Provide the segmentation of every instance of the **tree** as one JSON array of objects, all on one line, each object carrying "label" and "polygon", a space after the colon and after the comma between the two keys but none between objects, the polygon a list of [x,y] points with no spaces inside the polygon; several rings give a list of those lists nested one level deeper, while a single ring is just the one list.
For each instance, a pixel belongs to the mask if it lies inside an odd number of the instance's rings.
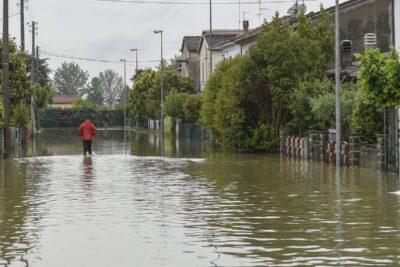
[{"label": "tree", "polygon": [[34,89],[35,91],[35,101],[37,108],[37,117],[36,122],[37,126],[35,127],[39,128],[41,120],[43,116],[45,110],[49,102],[49,100],[52,96],[52,91],[50,87],[46,86],[41,86],[40,84],[36,84]]},{"label": "tree", "polygon": [[89,76],[88,72],[80,68],[78,64],[74,62],[70,63],[63,62],[61,67],[57,68],[54,75],[53,86],[56,95],[68,95],[83,96],[85,92],[86,87]]},{"label": "tree", "polygon": [[[25,64],[25,52],[18,50],[14,40],[10,40],[10,45],[9,49],[10,53],[10,117],[13,118],[14,114],[14,110],[18,112],[21,111],[21,115],[25,113],[21,107],[16,108],[21,102],[23,100],[30,98],[33,90],[26,71]],[[1,38],[0,40],[0,58],[2,58],[2,52],[3,48]],[[0,80],[2,83],[2,74],[0,74]]]},{"label": "tree", "polygon": [[[333,55],[333,25],[328,19],[320,19],[315,26],[302,14],[299,19],[297,27],[293,28],[286,22],[280,19],[278,13],[270,24],[264,25],[261,32],[248,56],[239,57],[221,62],[206,84],[201,112],[201,121],[213,136],[215,141],[225,150],[254,151],[270,151],[276,148],[279,128],[288,124],[292,116],[290,108],[291,100],[293,96],[303,82],[323,78],[328,64]],[[321,18],[325,18],[326,13],[322,12]],[[326,28],[326,32],[321,30]]]},{"label": "tree", "polygon": [[[130,92],[128,102],[130,110],[130,114],[132,118],[141,123],[142,123],[147,119],[156,119],[160,118],[160,110],[161,94],[160,90],[161,76],[160,71],[148,70],[142,70],[135,78],[134,88]],[[190,79],[182,77],[173,66],[167,66],[163,72],[164,101],[172,91],[178,93],[189,93],[194,91],[194,84]]]},{"label": "tree", "polygon": [[118,101],[123,90],[123,79],[114,71],[109,69],[103,72],[100,72],[99,76],[100,84],[100,90],[103,94],[105,104],[109,106],[111,108],[115,106],[115,105]]},{"label": "tree", "polygon": [[[47,58],[38,58],[40,59],[36,59],[36,63],[35,81],[41,85],[42,86],[49,86],[51,85],[51,81],[50,76],[51,70],[49,67]],[[29,74],[29,78],[31,79],[31,67],[32,55],[27,55],[26,60],[26,64],[27,70]]]},{"label": "tree", "polygon": [[86,99],[91,102],[99,105],[103,105],[104,101],[103,91],[101,89],[101,82],[99,77],[93,77],[90,84],[87,88],[87,97]]},{"label": "tree", "polygon": [[153,86],[153,82],[155,74],[155,71],[151,70],[146,70],[141,72],[135,79],[135,82],[132,90],[130,91],[128,99],[128,103],[130,111],[130,116],[135,120],[141,124],[143,124],[148,117],[146,110],[146,101],[148,90]]}]

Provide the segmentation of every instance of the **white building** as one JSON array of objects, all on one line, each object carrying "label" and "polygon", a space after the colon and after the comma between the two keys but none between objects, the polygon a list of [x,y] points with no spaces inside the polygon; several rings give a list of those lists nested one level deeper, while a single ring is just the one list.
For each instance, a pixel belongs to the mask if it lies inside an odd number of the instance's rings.
[{"label": "white building", "polygon": [[[204,91],[205,84],[209,77],[211,72],[210,69],[210,60],[209,62],[210,56],[209,49],[211,42],[211,37],[209,31],[203,31],[202,38],[200,43],[198,52],[200,57],[200,91]],[[213,52],[212,61],[212,69],[215,70],[216,65],[223,60],[222,49],[218,47],[220,44],[225,42],[243,32],[242,30],[213,30],[212,39],[212,54]]]},{"label": "white building", "polygon": [[255,28],[257,29],[250,30],[246,30],[242,33],[221,44],[220,44],[218,48],[222,50],[222,57],[225,59],[231,59],[237,56],[242,56],[248,53],[251,47],[255,44],[257,37],[259,34],[261,30],[261,28]]}]

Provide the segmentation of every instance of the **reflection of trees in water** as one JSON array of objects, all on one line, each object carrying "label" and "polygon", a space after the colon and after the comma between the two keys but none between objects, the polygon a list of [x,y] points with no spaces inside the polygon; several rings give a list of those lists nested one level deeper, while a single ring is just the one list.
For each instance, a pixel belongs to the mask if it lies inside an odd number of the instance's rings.
[{"label": "reflection of trees in water", "polygon": [[[395,257],[396,235],[389,237],[378,229],[385,225],[397,230],[398,221],[397,214],[389,211],[390,207],[397,209],[399,204],[387,196],[385,187],[393,188],[373,170],[350,168],[342,168],[338,184],[335,166],[319,163],[307,163],[277,156],[254,155],[217,155],[208,159],[206,164],[186,168],[185,172],[189,174],[191,183],[198,182],[203,189],[187,195],[186,213],[193,221],[193,226],[188,225],[190,232],[198,234],[203,230],[203,238],[209,241],[210,245],[218,248],[222,260],[228,255],[241,258],[248,264],[261,260],[268,264],[289,262],[297,257],[307,257],[326,256],[326,264],[342,256],[350,256],[362,263],[364,257],[368,259],[377,259],[383,256],[376,253],[377,246],[394,248],[388,249],[389,255]],[[334,248],[361,248],[366,250],[361,255],[351,251],[344,252]],[[199,224],[195,224],[195,220],[208,223],[199,229]],[[318,248],[329,250],[325,252],[318,252]],[[381,239],[374,240],[374,236]]]},{"label": "reflection of trees in water", "polygon": [[[164,135],[164,148],[165,156],[172,157],[201,157],[206,150],[205,149],[204,140],[197,138],[180,138],[169,135]],[[161,137],[158,133],[138,132],[133,132],[130,137],[131,145],[132,150],[135,155],[146,156],[154,156],[161,155],[162,150],[161,147]]]},{"label": "reflection of trees in water", "polygon": [[39,164],[23,162],[18,163],[11,161],[0,161],[0,177],[1,181],[0,188],[0,257],[4,262],[0,261],[0,265],[11,266],[17,262],[29,266],[27,256],[35,247],[38,243],[39,226],[38,226],[41,215],[37,211],[39,203],[34,197],[39,191],[37,185],[39,181],[36,180],[35,173],[42,168]]}]

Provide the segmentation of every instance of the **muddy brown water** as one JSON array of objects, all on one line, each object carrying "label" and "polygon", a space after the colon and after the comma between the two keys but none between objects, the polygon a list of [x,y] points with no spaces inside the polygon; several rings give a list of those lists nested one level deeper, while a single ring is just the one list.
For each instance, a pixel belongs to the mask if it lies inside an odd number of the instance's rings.
[{"label": "muddy brown water", "polygon": [[400,266],[400,196],[395,193],[400,189],[398,175],[381,173],[373,169],[343,168],[337,173],[335,167],[321,163],[311,163],[296,161],[277,155],[244,155],[211,153],[207,145],[195,140],[165,139],[163,155],[157,135],[145,133],[132,133],[124,143],[123,131],[100,131],[94,142],[95,155],[91,159],[81,156],[81,144],[74,130],[45,130],[29,148],[24,157],[0,162],[0,266],[60,267],[157,266],[185,267],[202,266]]}]

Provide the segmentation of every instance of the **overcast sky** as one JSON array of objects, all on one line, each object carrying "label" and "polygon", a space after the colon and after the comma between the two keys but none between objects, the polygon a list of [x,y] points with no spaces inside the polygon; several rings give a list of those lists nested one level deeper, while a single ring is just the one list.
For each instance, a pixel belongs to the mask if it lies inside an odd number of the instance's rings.
[{"label": "overcast sky", "polygon": [[[127,76],[131,77],[134,73],[135,52],[130,52],[130,48],[137,48],[139,57],[139,68],[154,67],[160,58],[160,36],[153,33],[154,29],[162,29],[164,33],[164,58],[169,59],[178,54],[183,37],[187,35],[201,35],[202,30],[209,29],[209,5],[205,4],[174,5],[152,4],[148,3],[142,4],[88,0],[29,0],[25,16],[25,22],[38,21],[37,43],[43,51],[56,53],[68,56],[118,61],[123,58],[133,62],[127,65]],[[239,0],[213,0],[213,29],[237,29],[239,17]],[[75,61],[84,69],[88,71],[91,77],[97,76],[99,72],[110,68],[123,75],[123,65],[119,63],[94,62],[46,56],[49,60],[50,67],[54,70],[64,61],[68,62]],[[261,20],[266,19],[270,21],[275,12],[285,15],[290,7],[294,4],[296,0],[261,0],[261,4],[262,12]],[[241,17],[246,10],[245,16],[250,22],[250,28],[258,27],[259,23],[259,9],[258,0],[241,0]],[[20,15],[10,17],[10,35],[15,38],[20,45]],[[307,12],[318,10],[321,3],[326,7],[335,5],[335,0],[306,0]],[[21,0],[9,0],[9,15],[17,14],[20,8],[16,5]],[[158,0],[167,2],[208,3],[208,0]],[[31,52],[31,34],[26,26],[26,49]],[[250,1],[257,4],[242,4]],[[143,2],[152,2],[152,0],[143,0]],[[217,3],[231,3],[222,5]]]}]

